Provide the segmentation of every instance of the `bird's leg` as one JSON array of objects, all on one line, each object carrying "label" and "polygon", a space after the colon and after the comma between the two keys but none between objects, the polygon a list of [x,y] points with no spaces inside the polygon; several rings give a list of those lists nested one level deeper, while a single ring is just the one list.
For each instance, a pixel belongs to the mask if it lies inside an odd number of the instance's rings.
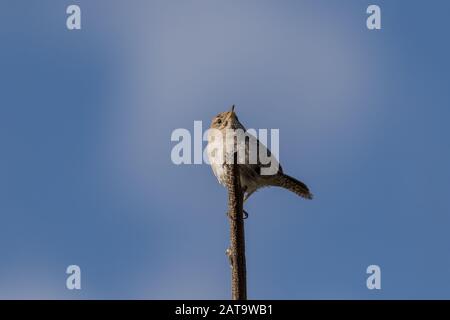
[{"label": "bird's leg", "polygon": [[[249,215],[248,214],[244,209],[243,211],[243,219],[247,219]],[[225,213],[228,218],[230,218],[229,212],[228,211]]]},{"label": "bird's leg", "polygon": [[[246,185],[243,189],[242,187],[242,193],[243,197],[242,195],[243,203],[244,203],[246,198],[248,198],[248,196],[246,196],[247,187]],[[243,208],[243,219],[247,219],[248,218],[248,214]]]},{"label": "bird's leg", "polygon": [[[243,203],[247,199],[250,194],[248,194],[246,195],[245,193],[247,189],[247,187],[244,187],[242,191],[243,195],[243,200],[244,198]],[[243,219],[247,219],[249,215],[248,214],[246,211],[246,210],[243,209]],[[229,219],[230,217],[229,212],[227,210],[226,215]]]}]

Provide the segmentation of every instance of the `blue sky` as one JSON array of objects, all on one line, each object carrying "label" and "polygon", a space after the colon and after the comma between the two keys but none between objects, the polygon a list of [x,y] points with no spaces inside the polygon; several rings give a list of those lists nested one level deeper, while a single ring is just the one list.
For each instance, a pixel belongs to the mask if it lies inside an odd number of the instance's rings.
[{"label": "blue sky", "polygon": [[[0,5],[0,219],[0,298],[24,298],[89,299],[100,298],[175,299],[224,299],[230,296],[229,266],[224,252],[229,242],[225,189],[218,184],[208,165],[174,165],[170,160],[172,130],[179,128],[193,129],[194,120],[202,120],[207,127],[212,117],[235,103],[239,118],[247,128],[280,128],[280,160],[286,172],[308,183],[316,199],[307,202],[282,189],[265,189],[253,195],[245,206],[251,217],[246,222],[248,293],[252,299],[450,299],[450,206],[449,89],[450,72],[447,12],[450,8],[448,1],[131,1],[2,1]],[[82,31],[66,30],[66,6],[76,3],[82,9]],[[82,290],[68,291],[65,286],[67,265],[79,264],[82,274]],[[382,11],[382,31],[369,31],[366,27],[367,5],[378,4]],[[366,268],[373,263],[382,267],[382,290],[366,289]]]}]

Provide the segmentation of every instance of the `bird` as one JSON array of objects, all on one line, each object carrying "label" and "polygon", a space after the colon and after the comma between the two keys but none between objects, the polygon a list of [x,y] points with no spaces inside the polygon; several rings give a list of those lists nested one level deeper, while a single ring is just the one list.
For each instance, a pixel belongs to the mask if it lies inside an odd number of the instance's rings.
[{"label": "bird", "polygon": [[[226,187],[228,182],[227,172],[225,165],[229,159],[234,159],[234,155],[239,149],[237,140],[226,137],[240,129],[249,137],[245,141],[245,157],[244,161],[238,160],[240,180],[245,203],[253,193],[261,188],[274,186],[286,189],[305,199],[313,199],[313,195],[310,191],[306,184],[284,173],[282,168],[278,161],[268,148],[263,144],[254,136],[247,132],[245,128],[239,120],[235,112],[234,104],[229,111],[220,113],[212,119],[211,125],[207,135],[207,155],[213,172],[220,184]],[[263,170],[267,170],[275,164],[276,168],[271,174],[265,174]],[[255,160],[250,162],[252,150],[257,153]],[[262,161],[260,154],[266,154],[269,161]]]}]

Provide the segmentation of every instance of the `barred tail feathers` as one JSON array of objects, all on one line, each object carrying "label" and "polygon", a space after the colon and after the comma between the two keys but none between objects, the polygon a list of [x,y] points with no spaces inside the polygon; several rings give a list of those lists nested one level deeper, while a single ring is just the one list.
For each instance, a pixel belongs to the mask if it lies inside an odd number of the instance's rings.
[{"label": "barred tail feathers", "polygon": [[306,199],[312,199],[313,197],[308,188],[304,183],[290,176],[283,173],[278,173],[274,178],[272,185],[284,188]]}]

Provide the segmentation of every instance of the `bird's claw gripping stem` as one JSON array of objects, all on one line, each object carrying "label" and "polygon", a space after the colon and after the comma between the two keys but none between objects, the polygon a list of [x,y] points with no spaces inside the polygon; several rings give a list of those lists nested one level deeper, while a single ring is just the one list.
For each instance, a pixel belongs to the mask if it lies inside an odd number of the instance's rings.
[{"label": "bird's claw gripping stem", "polygon": [[[244,210],[243,211],[243,218],[244,220],[248,218],[249,214]],[[227,210],[226,215],[229,219],[230,217],[229,212]]]}]

